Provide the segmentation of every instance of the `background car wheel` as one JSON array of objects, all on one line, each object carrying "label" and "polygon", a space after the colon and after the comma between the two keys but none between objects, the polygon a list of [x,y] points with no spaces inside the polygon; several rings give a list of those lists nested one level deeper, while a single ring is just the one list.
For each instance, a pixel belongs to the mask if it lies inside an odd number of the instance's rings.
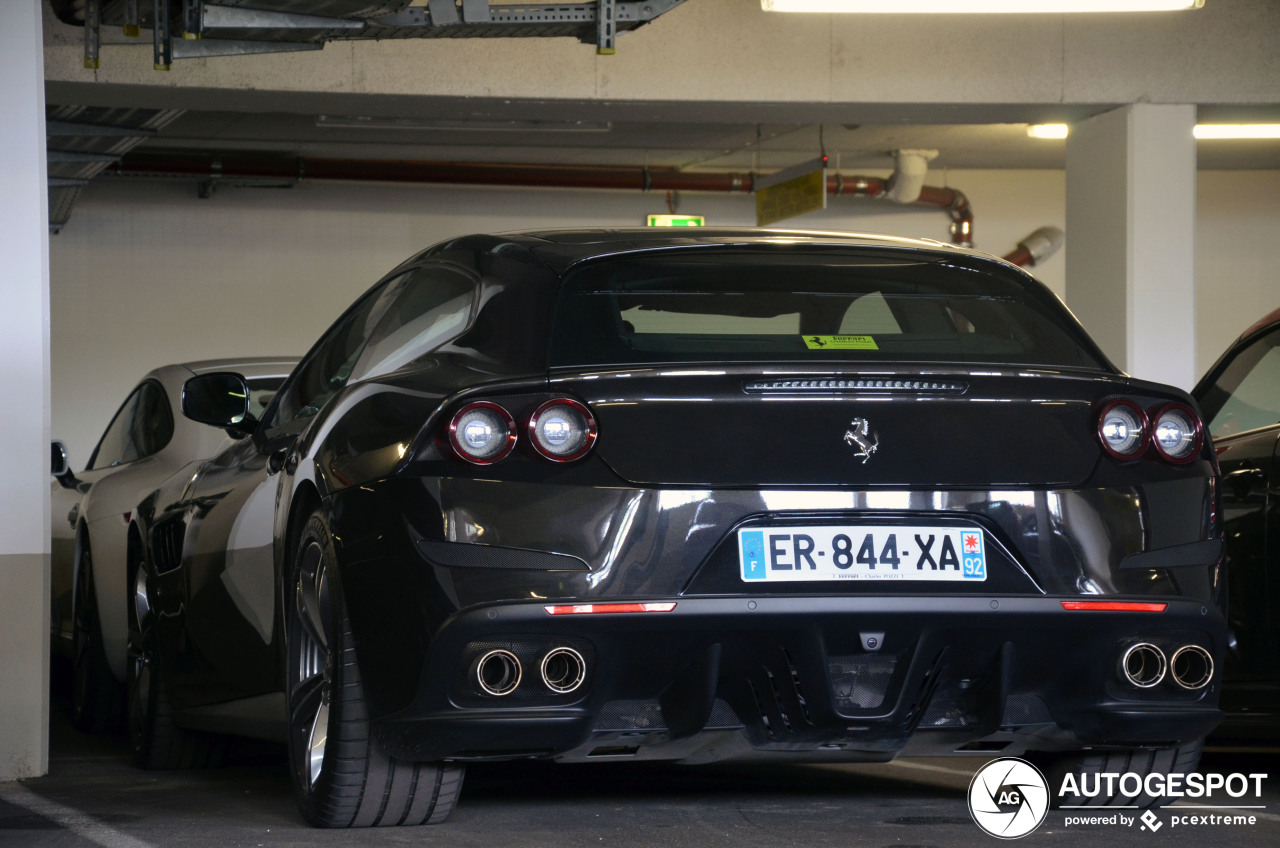
[{"label": "background car wheel", "polygon": [[122,725],[124,710],[124,689],[111,672],[107,662],[100,623],[90,548],[87,537],[81,547],[79,568],[75,584],[73,625],[74,645],[72,659],[72,715],[74,727],[83,732],[102,733],[118,729]]},{"label": "background car wheel", "polygon": [[[1204,740],[1198,740],[1187,745],[1173,748],[1065,755],[1044,759],[1038,762],[1048,781],[1054,808],[1068,806],[1105,807],[1118,803],[1117,796],[1101,794],[1091,797],[1080,795],[1059,795],[1058,790],[1069,773],[1074,775],[1077,787],[1086,776],[1089,787],[1094,786],[1097,774],[1112,773],[1118,774],[1133,773],[1139,775],[1185,773],[1193,772],[1199,763]],[[1135,805],[1140,809],[1162,806],[1174,799],[1169,797],[1157,797],[1143,794],[1135,798],[1123,797],[1125,805]]]},{"label": "background car wheel", "polygon": [[371,735],[360,674],[355,659],[354,642],[333,573],[334,550],[325,519],[318,513],[310,518],[301,536],[285,588],[289,757],[300,812],[310,824],[325,827],[360,827],[438,823],[447,818],[458,800],[465,769],[458,765],[404,762],[388,755]]},{"label": "background car wheel", "polygon": [[226,756],[227,740],[223,737],[183,729],[176,725],[164,685],[161,665],[158,660],[150,588],[150,574],[143,559],[135,557],[129,568],[128,645],[126,665],[127,712],[130,741],[136,765],[149,769],[191,769],[218,766]]}]

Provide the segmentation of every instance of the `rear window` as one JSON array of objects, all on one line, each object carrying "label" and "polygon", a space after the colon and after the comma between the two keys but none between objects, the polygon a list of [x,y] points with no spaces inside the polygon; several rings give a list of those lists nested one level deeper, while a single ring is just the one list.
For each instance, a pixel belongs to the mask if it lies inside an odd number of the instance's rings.
[{"label": "rear window", "polygon": [[667,362],[822,360],[957,362],[1065,367],[1106,368],[1064,309],[1046,292],[1019,281],[945,261],[834,252],[797,252],[773,248],[769,252],[708,249],[637,255],[590,264],[568,275],[558,306],[551,348],[551,366],[601,366]]}]

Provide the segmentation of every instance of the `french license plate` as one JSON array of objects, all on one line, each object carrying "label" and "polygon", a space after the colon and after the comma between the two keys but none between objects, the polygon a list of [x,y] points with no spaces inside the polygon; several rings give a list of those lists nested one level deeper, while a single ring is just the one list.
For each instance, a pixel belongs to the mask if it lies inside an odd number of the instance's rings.
[{"label": "french license plate", "polygon": [[986,579],[985,544],[983,530],[971,528],[860,525],[856,526],[801,526],[740,529],[738,535],[742,579],[747,582],[764,581],[897,580],[906,581],[982,581]]}]

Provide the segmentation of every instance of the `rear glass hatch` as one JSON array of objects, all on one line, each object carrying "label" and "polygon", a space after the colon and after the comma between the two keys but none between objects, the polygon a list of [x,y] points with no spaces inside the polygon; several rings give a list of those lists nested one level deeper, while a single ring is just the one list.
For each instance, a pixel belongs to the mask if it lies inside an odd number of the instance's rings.
[{"label": "rear glass hatch", "polygon": [[558,305],[550,351],[550,366],[584,368],[666,363],[739,362],[973,363],[1115,371],[1047,288],[1017,271],[984,259],[901,251],[768,245],[751,247],[691,247],[633,253],[585,264],[567,274]]}]

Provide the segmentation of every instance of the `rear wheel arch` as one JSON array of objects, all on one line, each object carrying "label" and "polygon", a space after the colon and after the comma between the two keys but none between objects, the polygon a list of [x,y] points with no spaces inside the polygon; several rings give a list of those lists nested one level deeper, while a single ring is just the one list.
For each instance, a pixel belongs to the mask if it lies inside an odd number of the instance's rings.
[{"label": "rear wheel arch", "polygon": [[142,534],[137,522],[131,523],[127,532],[126,563],[126,577],[132,578],[132,572],[138,557],[144,554]]},{"label": "rear wheel arch", "polygon": [[301,527],[284,582],[287,654],[285,690],[287,705],[289,763],[300,813],[311,824],[323,827],[357,827],[435,823],[446,819],[459,798],[464,768],[452,763],[402,761],[385,752],[373,732],[352,632],[345,611],[333,538],[321,500]]},{"label": "rear wheel arch", "polygon": [[291,501],[289,515],[285,530],[284,543],[279,552],[280,570],[282,574],[290,566],[303,530],[312,515],[321,504],[321,498],[313,483],[305,481],[298,486]]},{"label": "rear wheel arch", "polygon": [[78,525],[72,596],[72,719],[76,729],[90,733],[101,733],[116,729],[123,722],[124,692],[121,682],[115,678],[107,659],[99,614],[103,601],[99,594],[100,589],[93,567],[92,549],[86,523]]},{"label": "rear wheel arch", "polygon": [[80,520],[77,524],[75,536],[76,540],[73,569],[72,591],[73,605],[72,612],[73,618],[77,611],[74,605],[78,595],[77,591],[83,576],[82,570],[83,562],[83,555],[86,549],[91,550],[88,527],[84,521]]}]

